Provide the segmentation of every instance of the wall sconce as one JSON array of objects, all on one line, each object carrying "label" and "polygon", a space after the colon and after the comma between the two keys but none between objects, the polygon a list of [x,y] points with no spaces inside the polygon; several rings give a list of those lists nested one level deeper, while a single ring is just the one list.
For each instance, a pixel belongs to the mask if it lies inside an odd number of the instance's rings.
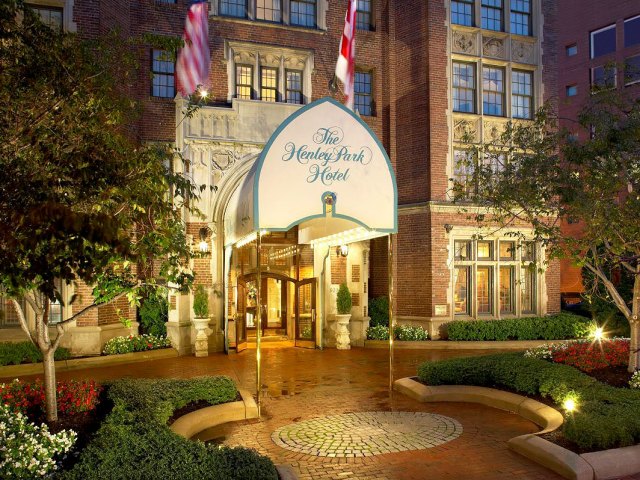
[{"label": "wall sconce", "polygon": [[444,228],[447,234],[451,232],[453,228],[453,225],[446,223],[448,224],[444,224]]},{"label": "wall sconce", "polygon": [[349,252],[349,248],[348,245],[344,244],[346,245],[341,245],[337,247],[336,252],[337,256],[346,257],[347,257]]},{"label": "wall sconce", "polygon": [[199,240],[200,238],[199,247],[199,251],[202,253],[207,253],[209,249],[208,237],[210,232],[210,230],[206,227],[204,227],[199,229]]}]

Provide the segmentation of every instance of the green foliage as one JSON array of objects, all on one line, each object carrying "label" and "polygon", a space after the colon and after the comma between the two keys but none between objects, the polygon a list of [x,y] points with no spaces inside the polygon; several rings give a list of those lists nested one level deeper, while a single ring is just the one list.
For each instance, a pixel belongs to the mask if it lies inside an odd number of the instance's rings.
[{"label": "green foliage", "polygon": [[384,296],[369,299],[369,307],[368,311],[370,318],[370,326],[375,327],[373,326],[384,325],[388,326],[389,322],[389,305],[388,298]]},{"label": "green foliage", "polygon": [[108,395],[115,406],[95,436],[81,453],[78,463],[70,470],[61,475],[61,479],[96,480],[107,478],[115,480],[157,478],[159,474],[166,478],[223,480],[277,480],[278,476],[272,461],[250,449],[207,446],[201,442],[187,440],[173,433],[166,424],[173,411],[194,401],[205,400],[212,404],[218,404],[235,400],[238,391],[230,378],[224,377],[204,377],[192,379],[171,379],[151,380],[125,379],[117,381],[109,388]]},{"label": "green foliage", "polygon": [[206,290],[203,285],[198,285],[195,290],[193,308],[196,318],[207,318],[209,314],[208,295]]},{"label": "green foliage", "polygon": [[348,287],[346,283],[342,283],[339,287],[337,294],[336,305],[338,314],[351,314],[352,302],[351,294]]},{"label": "green foliage", "polygon": [[[25,363],[37,363],[42,361],[43,357],[41,351],[34,345],[30,341],[14,343],[10,342],[4,342],[0,343],[0,366],[11,365],[17,365]],[[59,347],[55,352],[54,356],[55,360],[65,360],[71,357],[70,351],[65,348]]]},{"label": "green foliage", "polygon": [[156,291],[152,291],[143,301],[139,309],[141,332],[155,336],[166,336],[167,332],[166,327],[166,323],[168,320],[168,308],[167,293],[166,289],[159,289]]},{"label": "green foliage", "polygon": [[389,340],[389,327],[382,325],[378,325],[376,326],[370,326],[367,330],[367,340]]},{"label": "green foliage", "polygon": [[509,340],[535,340],[539,339],[546,340],[586,338],[594,322],[584,317],[567,313],[561,313],[556,315],[545,317],[528,317],[515,319],[476,321],[455,321],[447,324],[448,340],[475,341],[496,340],[500,341]]},{"label": "green foliage", "polygon": [[566,415],[563,430],[565,436],[582,448],[590,450],[598,450],[626,446],[640,443],[640,417],[636,414],[640,406],[640,391],[612,387],[605,385],[569,366],[552,363],[534,358],[528,358],[519,353],[512,353],[478,357],[462,358],[420,364],[417,375],[421,381],[429,385],[442,385],[451,384],[485,386],[512,389],[527,395],[540,395],[551,398],[561,409],[564,401],[568,396],[578,397],[578,406],[576,411],[570,415]]},{"label": "green foliage", "polygon": [[171,343],[169,339],[163,336],[158,337],[158,336],[143,334],[141,335],[120,336],[112,338],[106,342],[103,351],[104,355],[122,354],[136,352],[152,350],[171,347]]},{"label": "green foliage", "polygon": [[428,334],[426,330],[419,326],[402,325],[394,327],[394,336],[396,340],[403,341],[424,341],[428,340]]}]

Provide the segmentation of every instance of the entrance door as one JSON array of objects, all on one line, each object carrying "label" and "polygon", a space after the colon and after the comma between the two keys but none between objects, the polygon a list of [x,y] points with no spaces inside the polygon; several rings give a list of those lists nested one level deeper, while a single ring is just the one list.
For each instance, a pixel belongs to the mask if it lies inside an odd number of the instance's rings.
[{"label": "entrance door", "polygon": [[316,278],[304,280],[296,283],[295,306],[295,346],[306,348],[315,348],[316,344]]},{"label": "entrance door", "polygon": [[247,313],[246,300],[246,283],[238,281],[237,291],[237,306],[235,318],[236,334],[236,351],[239,353],[247,348],[247,341],[246,318]]}]

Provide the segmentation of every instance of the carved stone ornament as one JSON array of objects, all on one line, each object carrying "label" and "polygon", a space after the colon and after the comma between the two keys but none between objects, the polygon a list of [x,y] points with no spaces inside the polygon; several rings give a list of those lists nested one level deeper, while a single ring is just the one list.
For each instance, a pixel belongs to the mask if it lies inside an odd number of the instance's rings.
[{"label": "carved stone ornament", "polygon": [[456,52],[470,54],[475,54],[476,49],[475,45],[476,37],[474,33],[459,31],[453,31],[453,50]]},{"label": "carved stone ornament", "polygon": [[245,51],[238,51],[234,50],[233,58],[236,64],[253,64],[255,60],[255,54],[251,52]]},{"label": "carved stone ornament", "polygon": [[518,41],[512,41],[512,60],[522,63],[535,64],[534,53],[534,45],[530,43]]},{"label": "carved stone ornament", "polygon": [[503,124],[495,122],[485,122],[483,130],[484,135],[483,136],[485,142],[494,142],[500,138],[500,136],[503,132],[504,128]]},{"label": "carved stone ornament", "polygon": [[454,122],[454,140],[459,141],[464,141],[468,139],[473,140],[477,140],[477,132],[474,124],[468,120],[462,119],[464,120],[458,120]]},{"label": "carved stone ornament", "polygon": [[298,56],[285,56],[284,61],[285,67],[287,68],[299,70],[303,70],[305,66],[306,62],[306,57]]},{"label": "carved stone ornament", "polygon": [[496,58],[505,58],[505,43],[504,39],[493,37],[483,37],[483,56],[486,56]]}]

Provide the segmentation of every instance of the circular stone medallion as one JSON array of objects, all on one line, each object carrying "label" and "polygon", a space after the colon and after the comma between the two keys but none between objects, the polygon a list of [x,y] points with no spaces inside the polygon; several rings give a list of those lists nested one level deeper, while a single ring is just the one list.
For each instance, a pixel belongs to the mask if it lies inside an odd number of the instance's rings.
[{"label": "circular stone medallion", "polygon": [[358,412],[317,418],[280,427],[272,435],[272,440],[281,447],[293,451],[321,457],[364,457],[396,452],[431,448],[453,440],[462,434],[463,429],[460,423],[452,418],[436,414],[417,412]]}]

